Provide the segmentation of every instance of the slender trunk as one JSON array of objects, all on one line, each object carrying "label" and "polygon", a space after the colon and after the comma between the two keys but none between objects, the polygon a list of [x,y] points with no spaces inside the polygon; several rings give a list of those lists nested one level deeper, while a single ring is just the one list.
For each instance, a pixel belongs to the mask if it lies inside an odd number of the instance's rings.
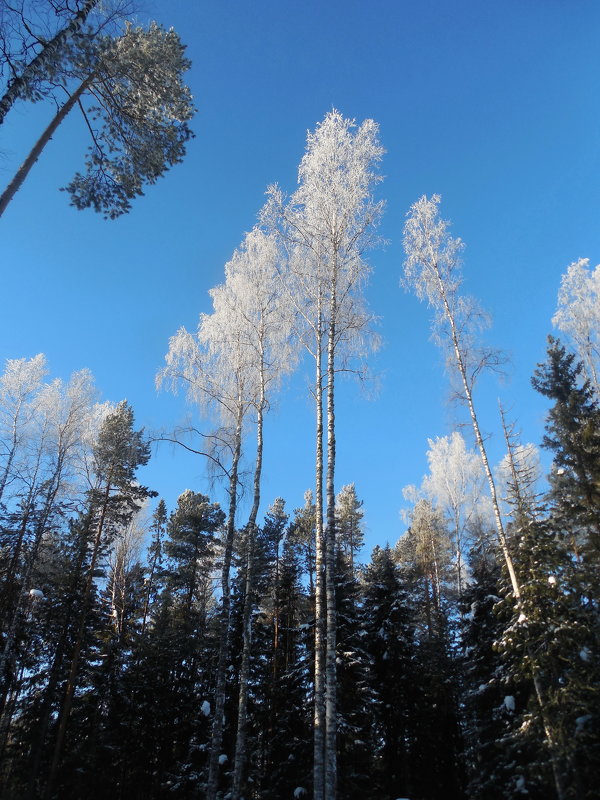
[{"label": "slender trunk", "polygon": [[457,586],[458,596],[461,597],[463,588],[463,565],[462,552],[463,546],[461,528],[460,512],[457,505],[454,505],[453,510],[456,547],[457,582]]},{"label": "slender trunk", "polygon": [[436,265],[436,271],[440,293],[442,298],[446,315],[450,326],[453,349],[457,367],[461,377],[464,393],[467,403],[476,442],[486,477],[491,497],[498,539],[508,571],[514,596],[518,601],[521,596],[520,588],[511,554],[509,549],[502,521],[495,484],[491,470],[473,401],[471,388],[468,378],[455,320],[448,301],[444,285]]},{"label": "slender trunk", "polygon": [[335,342],[337,313],[336,280],[335,275],[332,281],[328,335],[327,368],[327,468],[326,485],[327,507],[326,546],[325,558],[327,626],[326,635],[326,732],[325,755],[325,800],[335,800],[337,787],[337,697],[336,640],[337,628],[335,590],[335,566],[336,546],[335,523],[335,494],[334,489],[336,446],[335,437],[335,398],[334,389],[335,367]]},{"label": "slender trunk", "polygon": [[[257,411],[257,447],[253,486],[253,503],[248,522],[247,558],[243,616],[243,646],[239,680],[238,714],[231,800],[239,800],[246,760],[247,742],[246,728],[247,724],[248,684],[251,649],[252,621],[252,595],[254,571],[254,552],[256,532],[256,523],[260,502],[260,493],[263,451],[263,422],[265,403],[265,383],[264,370],[261,366],[261,380],[260,395]],[[264,354],[260,354],[264,366]]]},{"label": "slender trunk", "polygon": [[0,218],[15,195],[20,188],[45,147],[60,124],[66,117],[92,82],[94,75],[89,75],[59,110],[51,122],[40,137],[10,183],[0,197]]},{"label": "slender trunk", "polygon": [[[472,395],[454,316],[450,308],[443,283],[438,271],[438,281],[446,315],[450,325],[453,347],[456,361],[461,377],[474,433],[490,492],[500,547],[502,552],[509,575],[514,596],[519,608],[522,602],[522,595],[519,582],[504,530],[495,484],[488,459],[484,441],[480,429],[473,401]],[[547,718],[545,701],[543,697],[535,663],[532,659],[532,676],[545,732],[550,751],[557,800],[563,800],[564,794],[560,777],[560,773],[556,761],[556,746],[550,725]],[[530,646],[526,646],[531,658]]]},{"label": "slender trunk", "polygon": [[59,721],[53,756],[46,791],[46,797],[51,798],[61,756],[73,701],[81,652],[89,609],[95,570],[101,543],[111,490],[111,475],[108,476],[95,537],[93,549],[83,594],[79,625],[71,659],[71,663],[65,696],[59,717]]},{"label": "slender trunk", "polygon": [[315,499],[315,653],[314,690],[314,731],[313,796],[314,800],[324,800],[325,784],[325,683],[324,668],[326,620],[325,616],[326,610],[324,592],[325,545],[323,527],[323,401],[322,396],[323,384],[322,361],[322,318],[321,297],[319,297],[318,318],[316,331],[316,366],[315,389],[316,417],[316,476]]},{"label": "slender trunk", "polygon": [[223,735],[226,686],[226,669],[229,652],[230,590],[230,575],[235,529],[235,516],[237,504],[238,476],[239,461],[241,454],[242,422],[243,411],[240,404],[236,424],[232,462],[229,486],[229,506],[221,580],[222,588],[222,604],[215,686],[215,705],[212,729],[209,762],[209,771],[206,792],[206,800],[216,800],[219,775],[219,759]]},{"label": "slender trunk", "polygon": [[23,70],[22,74],[11,81],[5,93],[0,100],[0,124],[2,124],[6,115],[18,98],[26,94],[31,87],[31,83],[37,78],[43,77],[43,72],[50,63],[55,62],[60,50],[70,38],[77,34],[94,8],[101,0],[87,0],[81,10],[77,12],[67,26],[61,30],[49,41],[44,45],[42,49]]}]

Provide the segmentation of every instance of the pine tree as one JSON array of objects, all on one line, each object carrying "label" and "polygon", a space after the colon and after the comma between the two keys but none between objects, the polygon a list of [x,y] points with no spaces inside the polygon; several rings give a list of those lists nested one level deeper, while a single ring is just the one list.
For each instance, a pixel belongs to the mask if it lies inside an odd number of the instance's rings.
[{"label": "pine tree", "polygon": [[555,521],[571,534],[573,547],[576,556],[596,564],[600,563],[600,410],[588,382],[582,379],[582,365],[555,338],[549,337],[548,361],[538,366],[532,380],[534,388],[555,403],[549,412],[543,446],[553,452],[554,468],[550,478],[552,490],[550,497]]},{"label": "pine tree", "polygon": [[104,421],[94,448],[95,485],[89,494],[89,504],[82,532],[82,551],[90,545],[89,561],[85,555],[83,561],[85,580],[80,600],[77,635],[71,653],[69,674],[64,698],[59,716],[53,756],[48,783],[48,794],[52,788],[58,771],[74,697],[88,616],[93,604],[94,582],[101,558],[114,537],[117,527],[125,525],[139,508],[142,500],[152,494],[147,488],[139,485],[136,479],[136,469],[148,462],[150,455],[149,445],[143,439],[143,431],[133,431],[134,416],[131,408],[124,400]]},{"label": "pine tree", "polygon": [[[67,94],[67,100],[62,104],[0,197],[0,217],[4,212],[57,129],[76,105],[82,110],[88,127],[93,132],[84,173],[77,173],[66,189],[78,210],[91,207],[112,219],[128,212],[135,197],[142,195],[144,184],[152,184],[171,167],[183,159],[186,144],[192,135],[189,123],[194,111],[189,90],[183,82],[182,75],[190,66],[177,33],[152,23],[148,30],[127,23],[121,36],[78,37],[70,42],[58,77]],[[93,98],[91,106],[83,107],[87,96]],[[67,44],[63,42],[61,49],[64,53]]]},{"label": "pine tree", "polygon": [[494,551],[484,540],[471,552],[470,567],[472,579],[461,597],[462,614],[460,626],[462,654],[459,661],[463,674],[462,684],[464,696],[463,721],[465,748],[466,795],[473,800],[505,800],[505,786],[515,784],[513,777],[519,771],[510,772],[508,755],[515,708],[523,693],[523,682],[507,677],[495,643],[502,637],[506,622],[506,612],[502,599],[501,571]]}]

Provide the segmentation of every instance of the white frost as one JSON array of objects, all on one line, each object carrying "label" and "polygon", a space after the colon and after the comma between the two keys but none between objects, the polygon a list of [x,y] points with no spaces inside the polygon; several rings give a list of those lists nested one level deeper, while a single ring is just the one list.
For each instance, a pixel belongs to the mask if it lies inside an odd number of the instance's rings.
[{"label": "white frost", "polygon": [[210,716],[211,711],[211,707],[209,702],[206,699],[202,704],[200,709],[202,714],[206,717]]},{"label": "white frost", "polygon": [[225,754],[221,754],[218,759],[219,765],[221,765],[225,764],[228,760],[228,756]]},{"label": "white frost", "polygon": [[520,792],[524,794],[528,793],[525,787],[526,785],[524,776],[518,775],[516,778],[515,789]]},{"label": "white frost", "polygon": [[514,696],[510,695],[504,697],[503,704],[507,711],[511,712],[515,712],[515,700]]},{"label": "white frost", "polygon": [[590,658],[590,652],[588,648],[584,647],[580,650],[579,655],[580,659],[587,662]]},{"label": "white frost", "polygon": [[575,720],[576,726],[575,732],[576,734],[581,732],[586,724],[592,717],[589,713],[588,715],[580,716]]}]

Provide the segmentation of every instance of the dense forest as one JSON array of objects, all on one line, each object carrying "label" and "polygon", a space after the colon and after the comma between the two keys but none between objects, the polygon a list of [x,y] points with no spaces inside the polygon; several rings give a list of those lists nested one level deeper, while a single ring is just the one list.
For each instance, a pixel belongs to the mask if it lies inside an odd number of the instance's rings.
[{"label": "dense forest", "polygon": [[[336,383],[343,372],[365,379],[378,338],[364,292],[370,269],[366,253],[379,246],[381,162],[384,152],[374,120],[358,124],[332,109],[309,134],[293,193],[271,184],[254,226],[225,265],[223,282],[210,291],[213,312],[201,315],[197,329],[175,331],[155,383],[160,391],[180,392],[195,411],[195,424],[151,433],[139,427],[129,402],[100,402],[92,373],[82,368],[67,381],[51,378],[45,355],[9,359],[0,378],[0,792],[3,798],[277,800],[286,798],[399,800],[592,800],[599,797],[600,717],[600,269],[581,258],[563,276],[553,323],[563,339],[548,337],[547,357],[530,380],[549,405],[542,448],[552,461],[544,477],[537,445],[520,440],[517,408],[497,413],[506,456],[494,467],[479,420],[478,378],[502,369],[504,356],[485,342],[486,314],[462,289],[462,244],[440,213],[440,196],[418,198],[405,216],[403,285],[424,303],[458,403],[464,407],[468,426],[429,441],[427,476],[404,491],[409,507],[404,535],[365,554],[360,478],[342,487],[336,482]],[[92,16],[98,2],[52,3],[54,37],[32,36],[23,2],[6,7],[0,28],[6,89],[0,101],[0,124],[16,102],[48,99],[60,85],[71,90],[29,161],[0,198],[1,215],[63,118],[88,94],[93,142],[85,170],[67,188],[72,204],[116,219],[161,174],[184,157],[193,107],[181,75],[189,66],[176,33],[152,24],[147,30]],[[283,382],[297,368],[307,373],[315,423],[305,442],[315,457],[313,485],[295,510],[281,497],[264,498],[263,460],[271,444],[266,420]],[[172,508],[138,477],[155,447],[173,443],[194,453],[214,479],[216,499],[185,487]]]}]

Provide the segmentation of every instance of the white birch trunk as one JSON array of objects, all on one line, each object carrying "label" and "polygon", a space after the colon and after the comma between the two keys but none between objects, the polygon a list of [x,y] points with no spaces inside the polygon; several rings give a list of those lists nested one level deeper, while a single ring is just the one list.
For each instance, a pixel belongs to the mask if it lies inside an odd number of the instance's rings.
[{"label": "white birch trunk", "polygon": [[238,471],[241,454],[242,422],[242,411],[240,407],[236,423],[234,446],[229,485],[229,506],[221,580],[222,590],[222,602],[218,657],[217,659],[214,702],[214,713],[211,737],[208,778],[206,792],[206,800],[216,800],[219,775],[219,759],[223,736],[226,683],[226,669],[229,651],[230,591],[230,573],[235,532],[235,516],[237,504],[238,478]]},{"label": "white birch trunk", "polygon": [[315,661],[314,688],[314,750],[313,773],[313,800],[324,800],[325,784],[325,677],[324,670],[326,615],[326,607],[324,594],[325,574],[325,547],[323,525],[323,403],[322,396],[323,384],[322,361],[322,318],[321,297],[319,297],[318,319],[316,329],[316,348],[315,352],[316,364],[315,389],[316,417],[316,476],[315,499]]},{"label": "white birch trunk", "polygon": [[240,796],[247,755],[247,735],[246,730],[247,720],[248,681],[249,673],[252,633],[252,588],[254,573],[254,552],[256,532],[256,521],[259,509],[263,452],[263,424],[265,401],[264,354],[261,354],[263,361],[261,368],[260,396],[257,408],[257,447],[253,486],[253,502],[247,526],[248,533],[246,575],[244,597],[243,624],[243,647],[239,681],[238,714],[231,800],[239,800]]},{"label": "white birch trunk", "polygon": [[325,558],[327,623],[326,634],[326,731],[325,754],[325,800],[335,800],[337,784],[337,685],[336,662],[336,640],[337,628],[335,590],[335,553],[336,549],[335,522],[335,493],[334,489],[336,446],[335,437],[335,394],[334,390],[335,368],[335,342],[337,313],[336,296],[336,279],[335,274],[331,288],[330,315],[328,333],[327,372],[327,472],[326,483],[327,505],[326,546]]},{"label": "white birch trunk", "polygon": [[[514,596],[520,608],[522,595],[520,585],[505,533],[498,501],[497,493],[484,442],[480,429],[459,338],[455,319],[448,301],[445,287],[436,264],[436,269],[440,293],[451,331],[452,343],[457,367],[461,376],[475,438],[490,491],[499,543],[509,575]],[[556,744],[548,718],[540,680],[531,649],[527,646],[532,666],[532,677],[546,738],[549,746],[557,800],[563,800],[564,796],[556,754]]]}]

